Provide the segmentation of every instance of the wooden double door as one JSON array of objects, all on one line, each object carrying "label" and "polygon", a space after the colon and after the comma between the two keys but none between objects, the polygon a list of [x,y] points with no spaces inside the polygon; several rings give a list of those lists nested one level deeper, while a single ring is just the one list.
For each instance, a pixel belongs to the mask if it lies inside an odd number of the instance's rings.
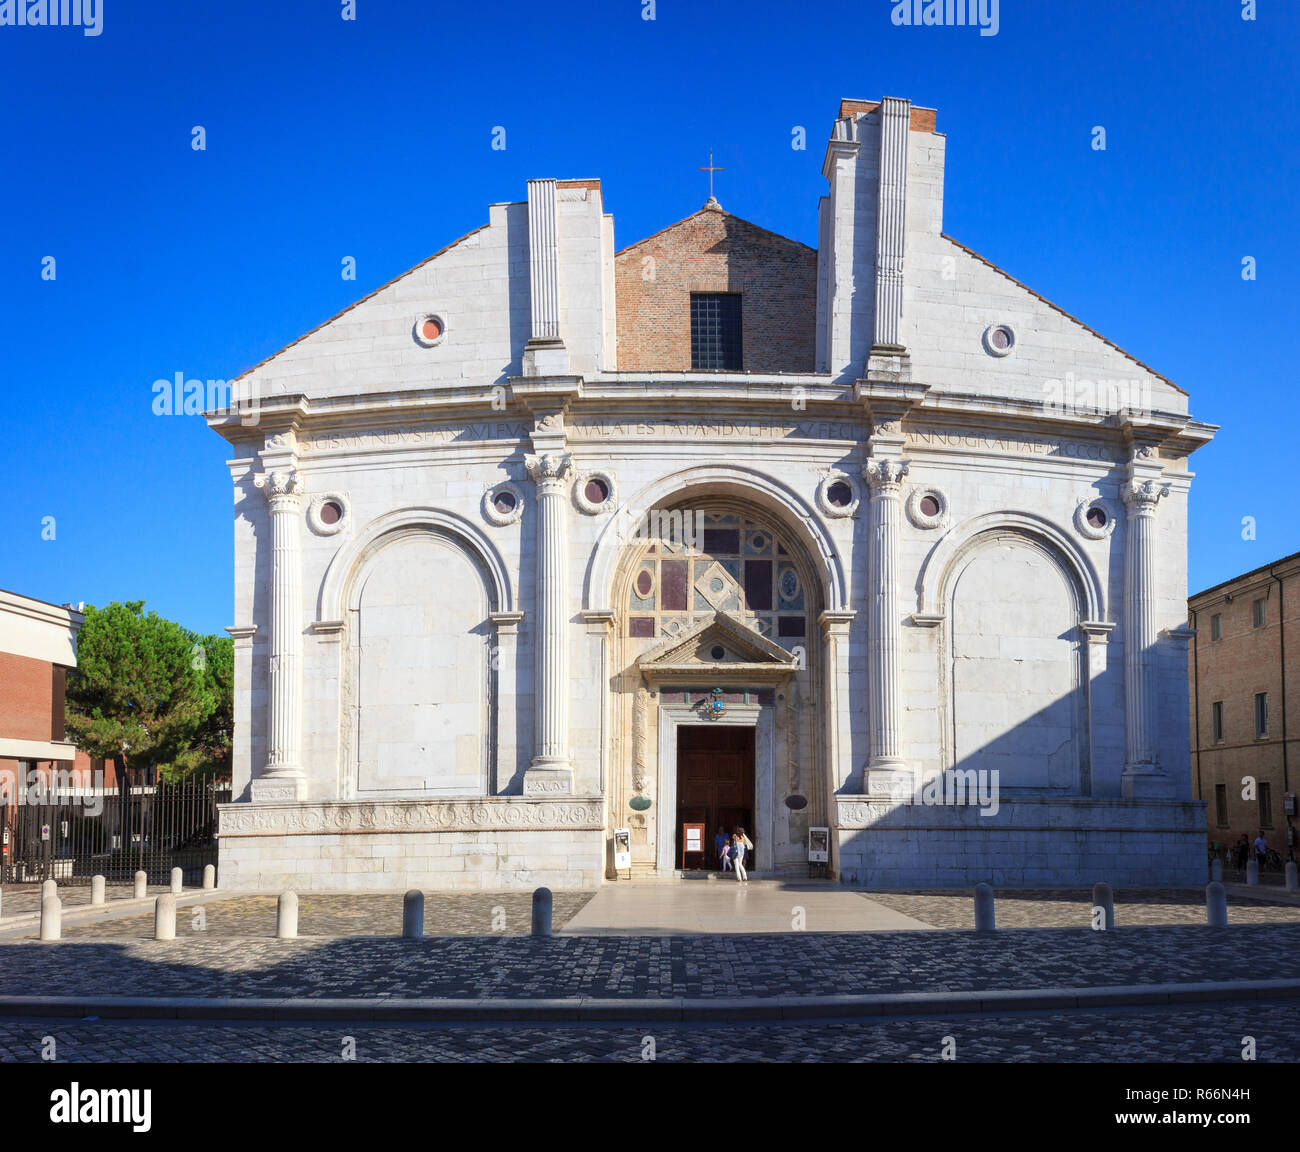
[{"label": "wooden double door", "polygon": [[677,781],[676,861],[682,861],[682,826],[686,823],[704,823],[706,855],[686,858],[686,868],[718,869],[719,865],[714,840],[720,825],[730,836],[737,826],[744,827],[756,849],[746,854],[746,868],[755,868],[765,847],[755,839],[755,729],[747,726],[715,726],[711,724],[682,726],[678,728]]}]

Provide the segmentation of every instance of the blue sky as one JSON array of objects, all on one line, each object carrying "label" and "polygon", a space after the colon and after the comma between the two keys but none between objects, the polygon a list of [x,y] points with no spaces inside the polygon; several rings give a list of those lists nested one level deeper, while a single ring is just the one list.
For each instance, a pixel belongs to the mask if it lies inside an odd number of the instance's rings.
[{"label": "blue sky", "polygon": [[[601,177],[620,248],[694,211],[707,196],[706,155],[714,148],[720,201],[731,212],[813,245],[823,147],[841,97],[899,96],[936,109],[948,142],[945,230],[1189,390],[1194,415],[1223,428],[1195,457],[1188,559],[1192,591],[1300,549],[1290,417],[1295,410],[1298,137],[1295,131],[1300,4],[1259,0],[1256,21],[1242,21],[1240,0],[1160,2],[1001,0],[996,37],[968,28],[894,27],[891,1],[657,0],[654,21],[643,19],[643,0],[579,4],[486,0],[470,5],[356,0],[356,21],[342,20],[342,0],[103,1],[102,31],[0,26],[0,349],[7,469],[0,533],[0,587],[56,602],[134,599],[203,633],[232,624],[232,497],[224,442],[197,417],[153,416],[153,381],[174,376],[231,378],[487,218],[488,203],[522,199],[528,177]],[[1243,257],[1258,259],[1258,280],[1242,281]],[[1091,149],[1093,126],[1107,128],[1107,151]],[[207,151],[191,149],[193,126],[207,129]],[[343,257],[356,257],[357,280],[340,279]],[[807,128],[807,151],[790,148],[795,126]],[[1242,540],[1244,516],[1256,517],[1256,540]],[[495,126],[506,127],[505,151],[490,148]],[[42,281],[42,260],[52,255],[58,278]]]}]

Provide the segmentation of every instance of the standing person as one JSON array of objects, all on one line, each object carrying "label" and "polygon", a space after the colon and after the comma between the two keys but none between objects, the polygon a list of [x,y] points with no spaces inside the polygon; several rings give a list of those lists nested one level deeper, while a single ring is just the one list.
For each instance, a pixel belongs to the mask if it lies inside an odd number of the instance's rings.
[{"label": "standing person", "polygon": [[735,868],[738,882],[747,882],[748,878],[744,863],[747,851],[752,850],[753,845],[746,834],[743,827],[738,826],[733,837],[733,853],[735,857]]},{"label": "standing person", "polygon": [[1267,842],[1262,829],[1254,842],[1254,851],[1260,873],[1263,873],[1268,850]]},{"label": "standing person", "polygon": [[715,857],[718,869],[722,872],[729,869],[729,840],[722,825],[719,825],[715,837]]},{"label": "standing person", "polygon": [[1244,871],[1245,869],[1250,850],[1249,840],[1244,832],[1240,837],[1235,847],[1235,866],[1238,871]]}]

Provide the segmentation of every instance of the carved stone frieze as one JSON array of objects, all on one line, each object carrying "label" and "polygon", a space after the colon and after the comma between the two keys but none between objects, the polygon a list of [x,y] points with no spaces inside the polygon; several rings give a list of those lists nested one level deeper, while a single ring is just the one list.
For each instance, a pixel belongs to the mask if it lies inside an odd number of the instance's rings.
[{"label": "carved stone frieze", "polygon": [[447,832],[491,830],[601,829],[604,822],[600,800],[539,800],[521,797],[499,797],[477,801],[423,800],[370,802],[366,801],[286,804],[263,803],[220,806],[218,836],[353,834],[371,832]]}]

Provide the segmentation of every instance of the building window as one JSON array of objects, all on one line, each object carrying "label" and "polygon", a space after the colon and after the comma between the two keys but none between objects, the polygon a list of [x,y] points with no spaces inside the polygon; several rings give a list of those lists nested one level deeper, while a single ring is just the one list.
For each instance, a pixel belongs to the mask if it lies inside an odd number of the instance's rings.
[{"label": "building window", "polygon": [[1264,626],[1266,621],[1266,599],[1256,599],[1253,603],[1253,627],[1259,628]]},{"label": "building window", "polygon": [[727,293],[691,294],[691,336],[692,368],[698,370],[742,370],[742,338],[741,295]]},{"label": "building window", "polygon": [[1217,784],[1215,788],[1215,803],[1216,825],[1220,827],[1228,827],[1227,801],[1227,790],[1225,784]]},{"label": "building window", "polygon": [[1261,782],[1258,786],[1259,823],[1260,829],[1273,827],[1271,796],[1271,783]]},{"label": "building window", "polygon": [[1224,740],[1223,717],[1223,701],[1217,701],[1212,704],[1212,722],[1213,742],[1220,743]]},{"label": "building window", "polygon": [[1210,636],[1211,640],[1216,641],[1222,639],[1222,622],[1220,614],[1212,614],[1210,624]]},{"label": "building window", "polygon": [[1266,692],[1254,694],[1255,720],[1255,730],[1256,738],[1263,738],[1268,736],[1268,696]]}]

